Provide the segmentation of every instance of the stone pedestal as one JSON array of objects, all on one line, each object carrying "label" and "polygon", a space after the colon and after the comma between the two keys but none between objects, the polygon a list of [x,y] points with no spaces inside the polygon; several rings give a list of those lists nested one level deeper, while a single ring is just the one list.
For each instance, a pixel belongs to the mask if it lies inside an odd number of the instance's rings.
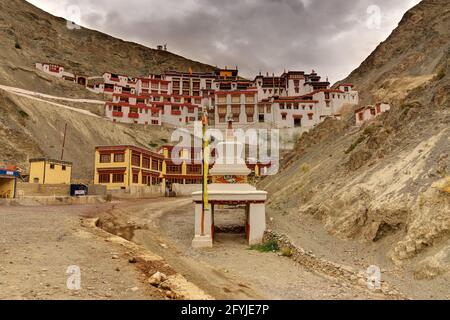
[{"label": "stone pedestal", "polygon": [[248,221],[247,223],[248,227],[247,233],[248,241],[249,245],[259,244],[262,243],[263,238],[266,227],[265,204],[264,203],[260,204],[249,204]]},{"label": "stone pedestal", "polygon": [[211,247],[213,246],[213,235],[214,229],[212,208],[210,205],[210,209],[204,211],[204,215],[202,220],[202,203],[195,203],[195,236],[192,242],[192,246],[196,248],[200,248]]}]

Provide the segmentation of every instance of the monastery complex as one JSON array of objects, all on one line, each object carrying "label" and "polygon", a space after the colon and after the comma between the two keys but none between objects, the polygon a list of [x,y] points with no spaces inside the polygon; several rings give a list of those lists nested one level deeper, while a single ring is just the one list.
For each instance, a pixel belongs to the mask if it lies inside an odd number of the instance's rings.
[{"label": "monastery complex", "polygon": [[358,93],[351,84],[340,84],[332,89],[328,80],[324,81],[314,70],[309,74],[302,71],[292,71],[284,72],[280,76],[259,74],[252,80],[247,80],[239,76],[238,69],[217,69],[210,73],[168,71],[159,75],[154,74],[138,78],[106,72],[100,77],[90,77],[68,73],[63,66],[46,63],[39,63],[35,66],[40,70],[66,80],[76,82],[93,92],[105,94],[110,99],[105,105],[105,116],[115,122],[134,124],[182,127],[188,127],[201,118],[202,110],[207,109],[210,123],[213,127],[226,128],[226,115],[231,115],[236,128],[260,124],[272,128],[298,128],[307,131],[328,117],[340,119],[342,107],[346,105],[357,105],[359,101]]}]

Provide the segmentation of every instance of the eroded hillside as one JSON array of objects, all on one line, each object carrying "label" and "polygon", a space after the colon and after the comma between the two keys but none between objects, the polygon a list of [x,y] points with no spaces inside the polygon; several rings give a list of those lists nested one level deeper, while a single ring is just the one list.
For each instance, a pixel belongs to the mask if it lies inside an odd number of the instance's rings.
[{"label": "eroded hillside", "polygon": [[0,84],[13,85],[32,90],[48,90],[46,83],[34,70],[34,63],[39,62],[51,62],[65,65],[68,71],[90,75],[100,75],[104,72],[114,72],[138,76],[170,69],[182,70],[207,71],[214,70],[211,66],[187,59],[166,51],[151,49],[138,44],[124,41],[96,31],[84,28],[70,30],[65,19],[55,17],[37,8],[23,0],[0,0],[0,43],[2,50],[0,50]]}]

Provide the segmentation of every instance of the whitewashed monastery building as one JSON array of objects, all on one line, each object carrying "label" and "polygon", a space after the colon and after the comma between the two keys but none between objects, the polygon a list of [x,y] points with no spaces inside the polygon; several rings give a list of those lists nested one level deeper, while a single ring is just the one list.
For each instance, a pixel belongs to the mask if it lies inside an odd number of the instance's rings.
[{"label": "whitewashed monastery building", "polygon": [[86,77],[65,72],[63,66],[42,63],[36,64],[37,68],[52,75],[84,85],[92,92],[102,93],[111,98],[105,105],[105,116],[116,122],[152,125],[189,126],[200,119],[203,108],[207,108],[211,124],[217,127],[226,126],[226,116],[232,115],[235,127],[249,126],[259,124],[276,128],[301,128],[307,130],[318,124],[328,117],[340,119],[342,107],[346,105],[357,105],[359,101],[358,93],[351,84],[341,84],[331,89],[329,81],[322,81],[320,77],[314,70],[308,74],[302,71],[293,71],[285,72],[279,76],[258,74],[254,80],[247,80],[238,76],[238,69],[218,69],[213,72],[191,72],[168,71],[162,74],[135,78],[129,76],[105,72],[102,77]]}]

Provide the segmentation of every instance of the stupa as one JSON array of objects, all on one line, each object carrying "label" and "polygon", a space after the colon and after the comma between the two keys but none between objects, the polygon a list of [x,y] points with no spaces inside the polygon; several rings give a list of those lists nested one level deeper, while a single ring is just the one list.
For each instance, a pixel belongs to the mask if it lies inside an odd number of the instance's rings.
[{"label": "stupa", "polygon": [[195,236],[192,242],[192,246],[197,248],[212,247],[214,238],[214,210],[215,206],[224,205],[244,205],[246,216],[246,235],[249,245],[258,244],[262,242],[263,237],[266,227],[265,204],[267,197],[267,192],[258,190],[253,186],[248,183],[248,175],[252,172],[246,165],[244,158],[244,145],[238,141],[232,126],[233,120],[227,116],[228,124],[225,141],[217,144],[216,151],[217,158],[214,165],[210,171],[213,183],[207,185],[207,206],[204,206],[204,195],[202,191],[192,193],[193,200],[195,204]]}]

